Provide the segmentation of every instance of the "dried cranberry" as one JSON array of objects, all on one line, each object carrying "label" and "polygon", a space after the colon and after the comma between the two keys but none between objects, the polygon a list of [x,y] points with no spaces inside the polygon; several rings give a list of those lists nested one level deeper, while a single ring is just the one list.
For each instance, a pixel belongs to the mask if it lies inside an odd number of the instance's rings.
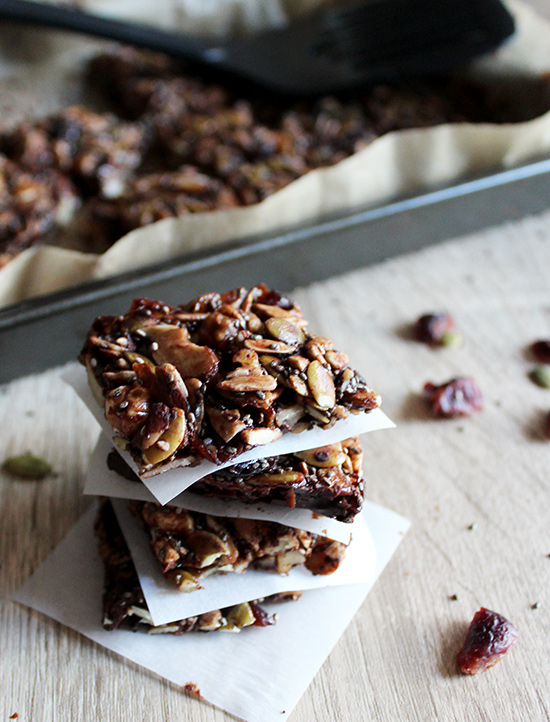
[{"label": "dried cranberry", "polygon": [[414,326],[414,337],[421,342],[432,345],[440,345],[445,334],[452,330],[455,325],[454,319],[449,314],[442,312],[422,315],[416,322]]},{"label": "dried cranberry", "polygon": [[475,615],[470,625],[464,645],[456,657],[460,671],[464,674],[477,674],[490,668],[504,656],[520,635],[514,625],[501,615],[482,607]]},{"label": "dried cranberry", "polygon": [[550,412],[549,412],[546,417],[545,430],[546,436],[549,440],[550,438]]},{"label": "dried cranberry", "polygon": [[249,604],[255,620],[253,624],[256,626],[262,627],[269,626],[273,625],[273,618],[266,612],[264,608],[260,606],[257,602],[250,602]]},{"label": "dried cranberry", "polygon": [[481,411],[483,407],[483,399],[481,391],[472,377],[459,377],[437,386],[430,382],[425,383],[423,393],[431,403],[434,415],[451,418],[467,416],[475,412]]},{"label": "dried cranberry", "polygon": [[539,340],[530,345],[530,350],[537,361],[541,363],[550,363],[550,340]]}]

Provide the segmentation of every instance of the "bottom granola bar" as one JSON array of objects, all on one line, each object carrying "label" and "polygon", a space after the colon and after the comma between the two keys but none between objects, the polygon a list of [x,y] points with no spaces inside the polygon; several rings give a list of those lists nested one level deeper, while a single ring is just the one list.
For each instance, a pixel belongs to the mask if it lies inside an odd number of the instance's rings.
[{"label": "bottom granola bar", "polygon": [[149,533],[151,548],[161,566],[163,574],[182,591],[190,592],[200,588],[202,580],[214,573],[225,572],[241,573],[252,567],[271,570],[285,575],[294,567],[302,564],[313,574],[323,575],[333,573],[344,559],[347,545],[312,533],[273,522],[249,519],[220,517],[190,511],[172,506],[163,506],[150,502],[130,501],[130,509]]},{"label": "bottom granola bar", "polygon": [[99,550],[104,563],[105,575],[105,587],[103,599],[103,627],[109,631],[120,629],[145,632],[149,634],[172,634],[179,635],[185,632],[196,631],[206,632],[213,631],[237,632],[248,626],[266,627],[275,624],[275,617],[268,613],[259,603],[296,600],[301,596],[301,592],[291,592],[278,594],[265,598],[211,611],[195,616],[161,625],[153,624],[131,556],[110,501],[105,499],[101,502],[94,528],[99,539]]}]

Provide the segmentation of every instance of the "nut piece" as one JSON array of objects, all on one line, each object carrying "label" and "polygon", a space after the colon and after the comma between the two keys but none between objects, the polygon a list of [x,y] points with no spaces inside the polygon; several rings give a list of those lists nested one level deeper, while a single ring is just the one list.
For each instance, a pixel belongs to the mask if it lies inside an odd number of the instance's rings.
[{"label": "nut piece", "polygon": [[124,436],[133,436],[143,425],[149,413],[149,392],[142,386],[135,384],[131,386],[120,386],[108,392],[105,397],[105,416],[113,428]]},{"label": "nut piece", "polygon": [[201,569],[212,565],[218,559],[222,556],[229,553],[230,549],[224,541],[214,534],[205,530],[200,530],[192,533],[186,538],[185,543],[193,554],[195,562],[194,566],[196,566]]},{"label": "nut piece", "polygon": [[217,387],[220,391],[224,391],[234,393],[242,393],[262,391],[271,391],[277,388],[277,383],[276,379],[269,375],[256,373],[258,374],[248,374],[229,377],[218,383]]},{"label": "nut piece", "polygon": [[314,398],[319,407],[323,409],[331,409],[335,404],[335,390],[333,378],[327,369],[317,360],[312,360],[307,369],[307,379],[309,387]]},{"label": "nut piece", "polygon": [[228,624],[239,629],[253,625],[255,621],[255,616],[249,603],[245,602],[231,607],[225,614],[226,619]]},{"label": "nut piece", "polygon": [[546,389],[550,389],[550,366],[541,365],[536,367],[530,372],[529,376],[532,381],[537,385],[542,388]]},{"label": "nut piece", "polygon": [[[171,364],[176,367],[183,379],[190,378],[198,378],[202,380],[206,380],[214,376],[218,369],[219,361],[214,351],[207,347],[198,345],[188,341],[188,334],[186,329],[175,326],[171,327],[161,327],[161,332],[154,326],[155,342],[159,347],[153,352],[153,358],[157,364]],[[151,329],[147,332],[152,336]]]},{"label": "nut piece", "polygon": [[265,323],[266,327],[271,335],[275,338],[287,344],[291,344],[296,346],[302,344],[306,338],[303,330],[287,319],[281,318],[270,318]]},{"label": "nut piece", "polygon": [[213,428],[223,439],[226,443],[229,441],[241,431],[247,428],[246,424],[242,422],[240,412],[236,409],[220,409],[216,407],[206,407],[206,413]]},{"label": "nut piece", "polygon": [[464,674],[477,674],[486,670],[495,665],[508,651],[518,638],[519,633],[512,623],[499,614],[482,607],[475,614],[468,630],[467,636],[463,646],[457,656],[457,660],[460,671]]},{"label": "nut piece", "polygon": [[8,458],[2,463],[2,469],[11,475],[18,478],[28,480],[41,480],[52,472],[52,466],[44,459],[34,455],[30,452]]},{"label": "nut piece", "polygon": [[335,572],[345,557],[346,546],[340,542],[327,540],[322,540],[315,545],[312,552],[305,563],[306,568],[314,575],[327,575]]},{"label": "nut piece", "polygon": [[280,341],[268,339],[246,339],[244,343],[245,346],[258,352],[263,354],[267,353],[276,354],[295,354],[296,348]]},{"label": "nut piece", "polygon": [[143,458],[146,464],[151,465],[157,464],[167,459],[178,449],[185,439],[187,430],[187,426],[184,412],[180,409],[172,409],[172,413],[173,417],[167,429],[153,445],[143,451]]},{"label": "nut piece", "polygon": [[342,448],[342,443],[331,445],[294,453],[294,455],[312,466],[319,468],[327,468],[340,466],[346,461],[347,457]]},{"label": "nut piece", "polygon": [[245,443],[251,446],[265,445],[279,439],[282,435],[282,431],[279,429],[263,428],[258,428],[254,429],[248,429],[241,432],[240,437]]}]

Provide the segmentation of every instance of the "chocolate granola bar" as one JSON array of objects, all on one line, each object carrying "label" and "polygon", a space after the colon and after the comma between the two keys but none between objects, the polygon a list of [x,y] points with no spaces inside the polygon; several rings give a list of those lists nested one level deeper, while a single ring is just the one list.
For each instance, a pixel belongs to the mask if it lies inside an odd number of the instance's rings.
[{"label": "chocolate granola bar", "polygon": [[277,457],[264,458],[227,467],[205,477],[190,487],[188,491],[224,499],[237,499],[246,503],[278,500],[283,501],[291,508],[307,508],[316,513],[350,523],[362,508],[364,497],[364,486],[362,472],[362,453],[357,437],[335,444]]},{"label": "chocolate granola bar", "polygon": [[280,574],[287,574],[294,566],[303,565],[314,575],[324,575],[333,573],[343,561],[347,545],[306,531],[289,527],[278,523],[251,519],[221,517],[194,512],[172,506],[161,506],[152,502],[130,501],[129,508],[148,531],[151,548],[161,567],[163,575],[177,586],[181,591],[190,592],[200,588],[203,580],[212,574],[223,572],[243,573],[250,567],[272,570]]},{"label": "chocolate granola bar", "polygon": [[275,623],[275,618],[261,606],[262,602],[277,602],[287,600],[297,600],[300,596],[300,592],[291,592],[274,595],[270,597],[215,610],[162,625],[154,625],[145,600],[138,576],[125,540],[110,501],[103,499],[100,504],[95,524],[95,531],[99,541],[99,549],[104,564],[105,576],[105,587],[103,599],[103,627],[109,631],[120,629],[145,632],[149,634],[169,634],[180,635],[185,632],[198,631],[202,632],[219,631],[237,632],[246,627],[253,626],[265,627]]},{"label": "chocolate granola bar", "polygon": [[[362,508],[364,497],[364,486],[362,470],[362,452],[357,437],[335,444],[295,453],[259,459],[230,466],[208,475],[188,488],[189,492],[222,499],[235,499],[245,503],[281,501],[291,508],[305,508],[322,515],[346,522],[351,522]],[[107,462],[109,469],[132,481],[141,481],[115,450],[108,453]]]},{"label": "chocolate granola bar", "polygon": [[248,291],[242,287],[223,294],[209,293],[179,307],[138,298],[124,316],[103,316],[95,319],[79,358],[87,368],[90,385],[118,439],[132,455],[142,476],[150,476],[172,467],[197,464],[204,458],[218,464],[229,461],[245,450],[274,441],[290,430],[297,432],[316,426],[327,428],[352,413],[372,411],[380,405],[380,397],[349,364],[347,355],[334,349],[331,340],[307,333],[307,322],[299,308],[287,298],[261,284]]}]

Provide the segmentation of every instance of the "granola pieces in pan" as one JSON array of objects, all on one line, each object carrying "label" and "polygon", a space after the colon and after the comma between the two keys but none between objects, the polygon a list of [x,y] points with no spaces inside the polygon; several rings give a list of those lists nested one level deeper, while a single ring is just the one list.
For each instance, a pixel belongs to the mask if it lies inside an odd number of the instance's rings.
[{"label": "granola pieces in pan", "polygon": [[172,506],[164,506],[151,502],[130,501],[128,506],[149,532],[151,548],[161,567],[162,573],[182,591],[191,592],[201,587],[201,582],[212,574],[223,572],[243,573],[251,566],[286,574],[295,566],[302,565],[314,575],[324,575],[334,573],[344,559],[347,545],[303,530],[293,528],[274,522],[250,519],[221,517],[195,512]]},{"label": "granola pieces in pan", "polygon": [[28,170],[0,155],[0,269],[19,253],[37,243],[49,240],[57,228],[63,227],[70,221],[79,204],[79,199],[74,187],[66,177],[50,169]]},{"label": "granola pieces in pan", "polygon": [[235,193],[220,180],[209,176],[191,165],[185,165],[175,171],[140,175],[128,179],[123,190],[118,197],[97,202],[92,206],[94,220],[105,225],[105,233],[117,238],[136,228],[167,218],[238,206],[240,203]]},{"label": "granola pieces in pan", "polygon": [[288,431],[299,432],[314,426],[328,428],[351,413],[368,412],[380,406],[380,397],[349,364],[347,355],[334,349],[331,340],[308,333],[303,313],[292,301],[261,284],[248,291],[242,287],[223,294],[209,293],[181,306],[170,306],[157,302],[138,298],[124,316],[101,316],[94,321],[79,358],[86,366],[91,387],[118,439],[132,455],[142,476],[153,475],[169,467],[197,464],[204,458],[218,464],[231,460],[247,449],[274,441]]},{"label": "granola pieces in pan", "polygon": [[1,139],[2,148],[7,156],[32,171],[53,168],[65,173],[77,185],[84,196],[93,195],[109,198],[116,197],[123,191],[125,181],[141,164],[149,143],[149,136],[145,124],[122,121],[110,113],[99,114],[78,106],[73,106],[42,120],[25,122]]},{"label": "granola pieces in pan", "polygon": [[107,630],[127,629],[145,632],[149,634],[172,634],[179,635],[185,632],[196,631],[204,632],[217,631],[237,632],[246,627],[253,626],[265,627],[275,623],[275,618],[266,611],[260,604],[264,602],[276,602],[288,600],[297,600],[300,596],[299,592],[282,593],[263,599],[242,603],[229,607],[210,611],[199,615],[161,625],[154,625],[145,600],[138,576],[125,540],[110,501],[102,499],[95,523],[95,531],[99,541],[99,549],[104,565],[105,586],[103,600],[103,627]]},{"label": "granola pieces in pan", "polygon": [[[364,485],[362,469],[362,453],[358,438],[351,438],[338,443],[295,453],[259,459],[226,467],[204,477],[189,488],[189,492],[222,499],[236,499],[245,503],[281,501],[291,508],[306,508],[315,513],[350,523],[362,509],[364,498]],[[139,482],[139,478],[133,472],[119,453],[113,450],[107,456],[107,466],[113,471],[128,479]]]}]

